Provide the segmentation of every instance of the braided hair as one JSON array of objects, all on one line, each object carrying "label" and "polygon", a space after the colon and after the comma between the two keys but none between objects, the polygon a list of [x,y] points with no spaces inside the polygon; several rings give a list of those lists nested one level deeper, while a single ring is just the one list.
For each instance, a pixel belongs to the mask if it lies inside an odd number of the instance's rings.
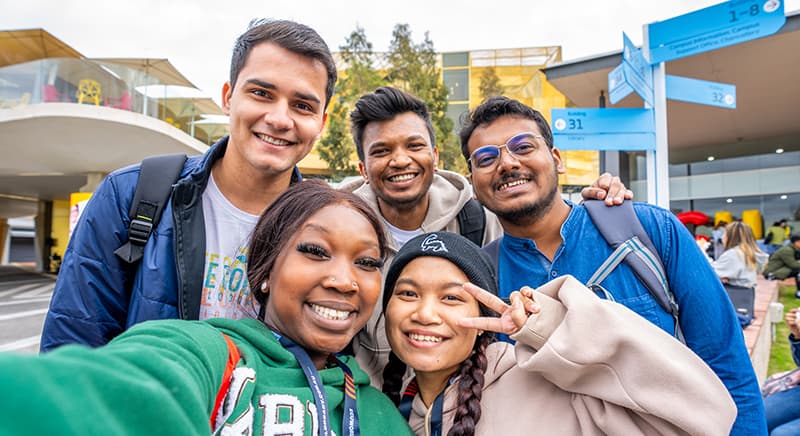
[{"label": "braided hair", "polygon": [[383,379],[382,392],[397,406],[399,406],[402,396],[403,378],[407,368],[404,362],[403,363],[393,351],[389,355],[389,360],[383,371]]},{"label": "braided hair", "polygon": [[485,353],[487,346],[495,340],[492,333],[485,332],[476,339],[471,355],[461,364],[457,386],[458,395],[456,400],[457,408],[453,420],[453,424],[447,436],[474,436],[475,428],[481,417],[481,401],[484,383],[484,376],[487,366],[487,358]]}]

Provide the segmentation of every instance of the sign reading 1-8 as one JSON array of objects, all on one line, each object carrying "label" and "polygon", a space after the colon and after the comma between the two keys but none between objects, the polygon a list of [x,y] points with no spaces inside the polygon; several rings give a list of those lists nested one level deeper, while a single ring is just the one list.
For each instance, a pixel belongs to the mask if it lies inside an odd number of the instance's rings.
[{"label": "sign reading 1-8", "polygon": [[644,26],[645,56],[652,65],[736,44],[770,35],[778,31],[785,24],[784,3],[780,0],[731,0],[664,21],[652,23]]}]

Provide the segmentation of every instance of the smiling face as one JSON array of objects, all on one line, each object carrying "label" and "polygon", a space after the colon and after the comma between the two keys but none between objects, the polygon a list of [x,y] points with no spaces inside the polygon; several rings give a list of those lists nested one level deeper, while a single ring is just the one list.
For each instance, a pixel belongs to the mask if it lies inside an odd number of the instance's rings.
[{"label": "smiling face", "polygon": [[[471,177],[476,196],[482,203],[502,220],[518,223],[522,219],[538,219],[548,211],[558,196],[558,174],[566,172],[558,150],[549,148],[542,138],[535,141],[536,150],[523,156],[512,156],[504,148],[496,165],[485,168],[474,168]],[[469,154],[486,145],[503,145],[511,138],[522,132],[531,132],[537,135],[541,133],[535,121],[515,116],[503,116],[488,124],[481,125],[474,130],[467,144]]]},{"label": "smiling face", "polygon": [[267,282],[267,297],[264,320],[266,324],[304,348],[318,367],[324,364],[330,354],[341,351],[367,322],[380,295],[381,283],[381,256],[377,233],[367,219],[359,212],[342,204],[334,204],[321,209],[310,217],[284,247],[278,255]]},{"label": "smiling face", "polygon": [[364,151],[364,162],[358,164],[360,172],[368,181],[378,198],[382,211],[386,207],[398,209],[406,209],[419,205],[426,196],[432,183],[435,168],[438,163],[438,150],[431,145],[431,139],[425,121],[418,115],[412,112],[405,112],[388,121],[374,121],[367,124],[363,131],[362,140]]},{"label": "smiling face", "polygon": [[234,89],[227,82],[223,89],[223,109],[230,118],[230,138],[224,158],[233,160],[241,171],[255,171],[268,174],[283,174],[292,170],[296,163],[308,154],[322,130],[326,116],[324,110],[327,73],[321,62],[289,51],[269,41],[254,46],[236,81]]},{"label": "smiling face", "polygon": [[419,376],[424,375],[446,380],[458,370],[461,364],[471,353],[478,334],[477,330],[459,327],[457,321],[465,317],[475,317],[480,315],[478,302],[461,287],[469,279],[454,263],[440,257],[419,257],[408,263],[398,277],[385,311],[387,336],[393,352]]}]

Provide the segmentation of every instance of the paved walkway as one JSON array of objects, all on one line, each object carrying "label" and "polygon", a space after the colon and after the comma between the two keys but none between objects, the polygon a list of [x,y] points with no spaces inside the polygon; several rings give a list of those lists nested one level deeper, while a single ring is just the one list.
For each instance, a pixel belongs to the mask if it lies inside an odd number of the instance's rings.
[{"label": "paved walkway", "polygon": [[45,315],[48,309],[55,282],[54,276],[29,271],[23,268],[11,266],[0,266],[0,352],[11,351],[30,353],[38,353],[40,338]]}]

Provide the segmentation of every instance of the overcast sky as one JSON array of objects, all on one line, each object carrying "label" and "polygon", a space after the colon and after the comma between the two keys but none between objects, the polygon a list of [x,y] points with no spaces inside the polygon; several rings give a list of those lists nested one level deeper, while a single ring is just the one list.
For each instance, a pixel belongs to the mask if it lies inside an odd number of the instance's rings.
[{"label": "overcast sky", "polygon": [[[387,50],[395,23],[410,23],[414,39],[419,42],[428,31],[437,51],[452,51],[558,45],[562,46],[564,61],[621,49],[623,30],[638,46],[642,41],[642,24],[664,20],[718,3],[720,0],[558,0],[460,1],[414,0],[385,1],[343,0],[310,1],[200,0],[0,0],[0,30],[43,28],[88,57],[134,57],[167,58],[206,95],[218,102],[221,86],[227,78],[231,48],[236,37],[245,30],[249,21],[256,17],[287,18],[306,24],[317,30],[334,52],[343,44],[346,36],[357,26],[362,26],[377,52]],[[800,10],[800,0],[786,0],[786,12]]]}]

